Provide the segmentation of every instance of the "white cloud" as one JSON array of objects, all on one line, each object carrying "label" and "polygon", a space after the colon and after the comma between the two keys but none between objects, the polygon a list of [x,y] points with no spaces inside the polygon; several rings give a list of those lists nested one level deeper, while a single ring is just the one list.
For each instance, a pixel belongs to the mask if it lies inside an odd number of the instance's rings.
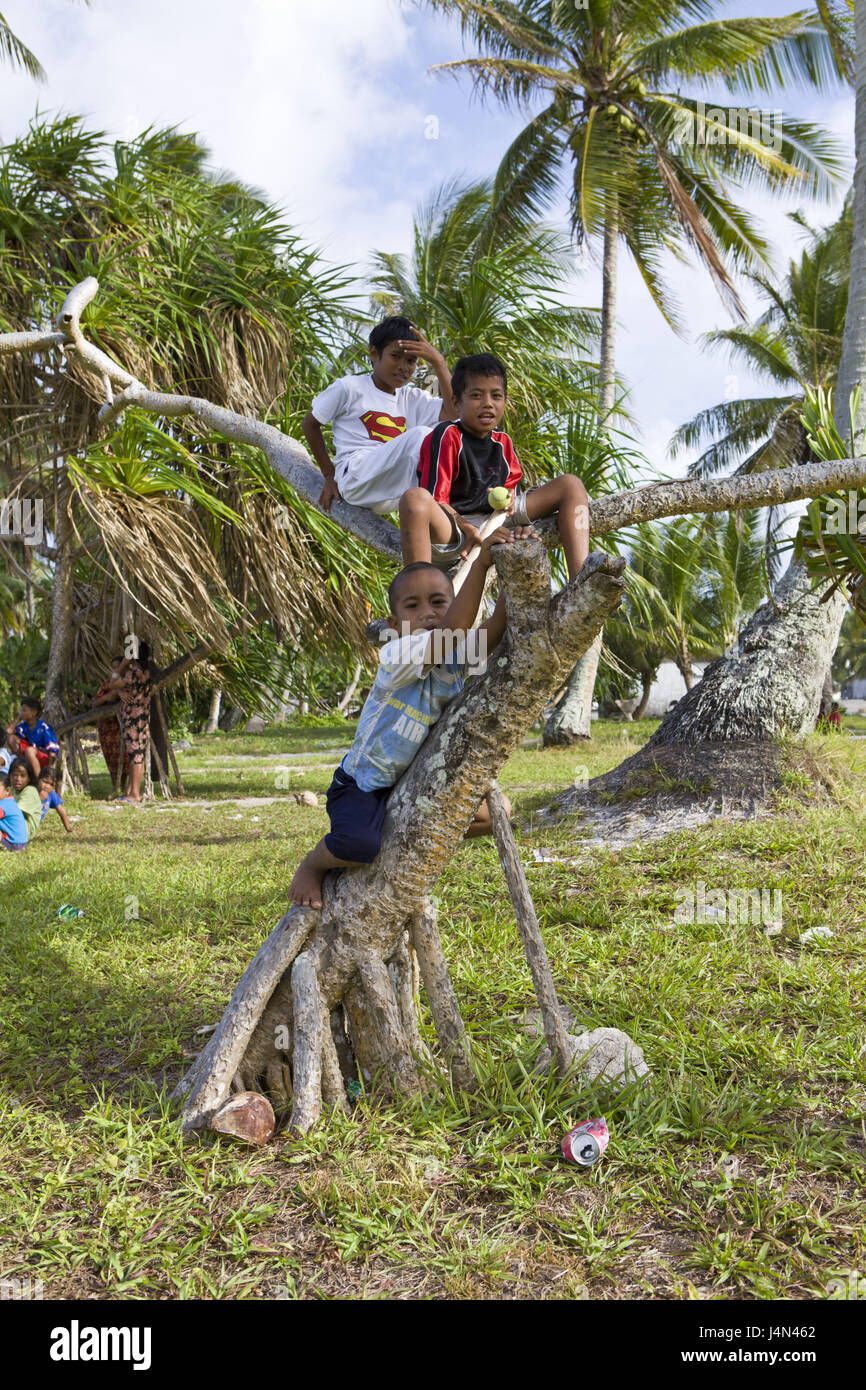
[{"label": "white cloud", "polygon": [[[462,55],[458,29],[396,0],[242,0],[94,0],[90,8],[60,0],[5,0],[3,12],[15,32],[37,53],[49,75],[41,89],[23,74],[0,68],[0,137],[21,135],[36,107],[87,114],[114,138],[128,138],[148,125],[176,124],[199,133],[212,150],[214,163],[267,192],[308,240],[324,248],[330,259],[365,268],[371,248],[408,251],[413,210],[446,176],[491,174],[521,120],[471,103],[468,84],[431,79],[428,65]],[[668,330],[624,250],[620,262],[618,367],[633,388],[630,404],[652,463],[665,471],[682,472],[688,460],[671,463],[664,451],[673,428],[724,396],[730,372],[744,394],[767,394],[767,384],[699,347],[700,334],[732,323],[704,270],[671,262],[671,284],[685,311],[686,341]],[[750,193],[747,204],[764,224],[780,272],[803,243],[785,213],[796,205]],[[851,147],[854,98],[843,94],[830,99],[797,93],[777,104],[823,124]],[[595,260],[575,277],[575,302],[599,305],[601,296],[600,268]],[[804,203],[807,219],[823,225],[837,212],[843,189],[834,206]],[[761,13],[788,13],[789,0],[763,0]],[[438,139],[425,138],[425,118],[432,114],[439,120]],[[751,314],[759,301],[747,288],[743,295]],[[725,9],[755,12],[749,0]]]}]

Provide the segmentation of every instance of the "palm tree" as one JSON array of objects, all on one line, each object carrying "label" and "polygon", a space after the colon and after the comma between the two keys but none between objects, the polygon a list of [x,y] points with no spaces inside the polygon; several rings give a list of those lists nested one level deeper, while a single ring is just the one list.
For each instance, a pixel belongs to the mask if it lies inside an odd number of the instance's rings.
[{"label": "palm tree", "polygon": [[659,526],[641,527],[631,552],[630,565],[650,590],[650,626],[658,644],[663,648],[666,658],[674,662],[682,675],[688,691],[694,683],[693,661],[714,655],[717,645],[717,635],[710,624],[706,598],[708,556],[712,551],[711,523],[689,517],[679,517]]},{"label": "palm tree", "polygon": [[605,626],[603,659],[604,669],[599,679],[600,703],[604,695],[615,700],[633,694],[635,680],[639,683],[640,692],[637,704],[631,713],[632,719],[637,720],[643,717],[660,666],[667,656],[666,648],[657,638],[644,613],[637,610],[633,604],[626,601],[620,611],[607,621]]},{"label": "palm tree", "polygon": [[371,282],[375,314],[400,312],[419,324],[449,360],[478,351],[494,352],[506,362],[509,372],[509,406],[504,424],[521,452],[536,456],[543,423],[591,400],[591,353],[598,341],[598,311],[567,306],[562,300],[571,268],[568,238],[533,218],[512,225],[499,218],[491,180],[465,184],[453,179],[441,185],[419,210],[414,221],[411,256],[374,252]]},{"label": "palm tree", "polygon": [[816,0],[816,9],[827,33],[832,47],[837,70],[842,78],[853,86],[855,77],[854,13],[854,0]]},{"label": "palm tree", "polygon": [[866,624],[855,611],[849,610],[846,614],[841,627],[840,636],[833,663],[834,684],[842,686],[852,681],[866,679]]},{"label": "palm tree", "polygon": [[[727,347],[733,361],[741,361],[754,372],[765,375],[775,388],[774,395],[724,401],[701,412],[677,430],[670,444],[674,457],[686,450],[708,445],[688,469],[691,476],[705,477],[730,469],[739,474],[805,462],[811,457],[800,416],[807,390],[831,387],[836,381],[847,303],[852,230],[852,206],[849,198],[839,219],[829,227],[812,234],[812,242],[790,266],[781,286],[760,274],[751,275],[768,306],[753,324],[704,334],[705,345]],[[796,213],[792,219],[803,228],[807,223]]]},{"label": "palm tree", "polygon": [[767,263],[767,246],[750,218],[726,192],[731,182],[776,190],[795,186],[812,195],[826,194],[839,167],[834,145],[817,127],[789,116],[770,130],[766,120],[737,112],[735,118],[680,90],[684,84],[696,93],[718,83],[732,93],[766,92],[789,79],[824,86],[840,82],[831,38],[815,17],[803,12],[780,18],[714,19],[711,0],[623,0],[619,3],[581,6],[569,0],[505,0],[494,7],[474,0],[426,0],[434,8],[459,17],[463,32],[483,49],[481,55],[439,65],[444,71],[470,73],[478,90],[524,112],[537,100],[542,104],[504,154],[493,192],[502,217],[518,217],[546,206],[558,188],[563,164],[569,161],[571,225],[576,241],[603,239],[603,282],[600,400],[603,415],[614,405],[617,246],[623,239],[659,309],[674,327],[680,317],[662,278],[662,254],[695,251],[728,304],[742,313],[729,268]]},{"label": "palm tree", "polygon": [[46,75],[37,58],[15,34],[2,14],[0,14],[0,57],[12,65],[20,67],[36,80],[43,81]]},{"label": "palm tree", "polygon": [[709,522],[704,563],[703,595],[704,625],[713,636],[713,655],[719,655],[733,646],[743,623],[766,596],[769,579],[765,527],[757,513],[744,511],[717,515]]}]

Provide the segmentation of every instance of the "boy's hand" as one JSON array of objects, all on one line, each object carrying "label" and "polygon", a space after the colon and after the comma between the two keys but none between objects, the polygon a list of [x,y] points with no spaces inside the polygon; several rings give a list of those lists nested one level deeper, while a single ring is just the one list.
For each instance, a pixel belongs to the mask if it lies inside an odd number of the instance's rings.
[{"label": "boy's hand", "polygon": [[425,361],[432,362],[440,360],[442,355],[421,333],[415,324],[411,324],[412,330],[418,334],[418,338],[410,340],[399,340],[398,346],[408,353],[413,353]]},{"label": "boy's hand", "polygon": [[332,478],[325,481],[322,491],[318,500],[319,507],[326,512],[330,511],[331,504],[333,500],[342,501],[335,479]]},{"label": "boy's hand", "polygon": [[482,543],[481,554],[482,563],[489,568],[493,562],[491,547],[498,544],[506,544],[530,538],[534,534],[532,526],[523,526],[511,529],[502,526],[486,537]]},{"label": "boy's hand", "polygon": [[463,532],[466,542],[465,548],[461,552],[462,558],[466,558],[468,554],[474,547],[483,545],[483,538],[479,529],[470,523],[466,522],[455,516],[459,529]]}]

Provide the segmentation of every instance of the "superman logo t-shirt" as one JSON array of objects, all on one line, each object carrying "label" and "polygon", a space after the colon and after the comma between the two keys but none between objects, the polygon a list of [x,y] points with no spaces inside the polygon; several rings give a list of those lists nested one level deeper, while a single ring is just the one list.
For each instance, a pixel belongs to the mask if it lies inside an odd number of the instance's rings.
[{"label": "superman logo t-shirt", "polygon": [[314,398],[311,408],[312,414],[319,424],[332,424],[335,466],[339,466],[358,451],[376,447],[402,435],[407,430],[421,425],[430,430],[438,422],[442,406],[441,398],[431,396],[411,385],[400,387],[394,395],[378,389],[370,374],[345,376],[334,382]]}]

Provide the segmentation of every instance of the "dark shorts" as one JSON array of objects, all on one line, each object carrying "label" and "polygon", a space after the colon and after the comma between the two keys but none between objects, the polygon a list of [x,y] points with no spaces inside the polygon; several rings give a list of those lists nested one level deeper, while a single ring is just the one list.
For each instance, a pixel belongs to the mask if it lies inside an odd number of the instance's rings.
[{"label": "dark shorts", "polygon": [[338,767],[326,796],[326,808],[331,824],[330,832],[325,836],[325,847],[337,858],[356,863],[371,863],[379,853],[388,798],[393,788],[390,786],[370,791],[363,791],[353,778]]}]

